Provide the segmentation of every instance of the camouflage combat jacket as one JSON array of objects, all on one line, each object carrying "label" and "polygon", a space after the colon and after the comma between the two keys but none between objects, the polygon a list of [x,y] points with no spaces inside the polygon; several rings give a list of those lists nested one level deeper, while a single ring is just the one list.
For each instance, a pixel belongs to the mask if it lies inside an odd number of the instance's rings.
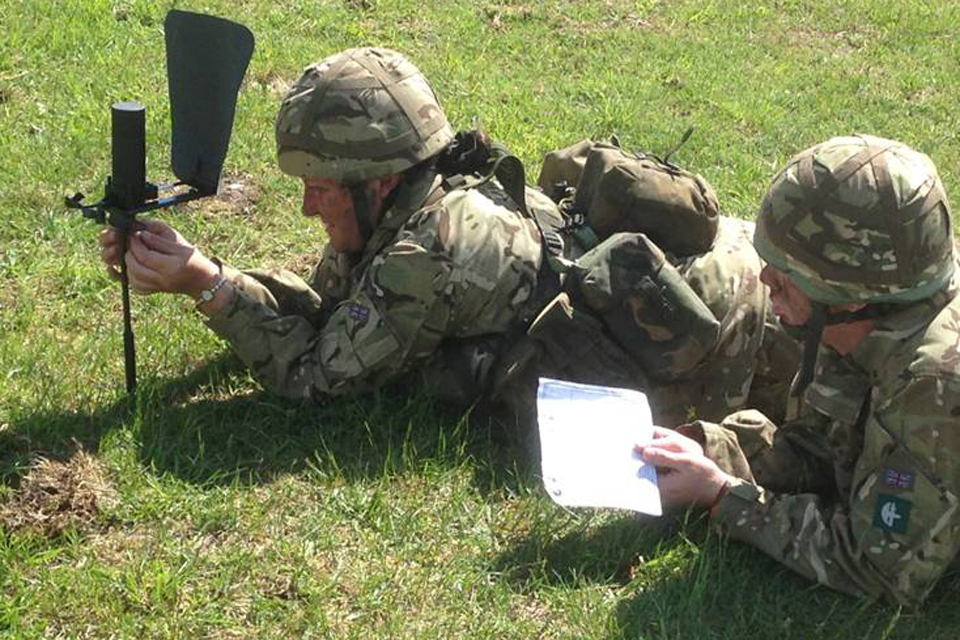
[{"label": "camouflage combat jacket", "polygon": [[758,412],[748,411],[730,416],[720,425],[700,424],[706,454],[740,478],[713,509],[712,521],[734,538],[751,543],[803,575],[841,591],[861,595],[882,595],[901,604],[916,605],[922,601],[960,549],[960,331],[960,301],[955,283],[936,295],[877,320],[874,331],[847,356],[821,346],[815,376],[787,423],[779,429]]},{"label": "camouflage combat jacket", "polygon": [[206,323],[228,342],[266,388],[284,396],[320,400],[329,395],[361,392],[378,386],[429,358],[446,338],[468,338],[506,332],[535,288],[542,246],[534,223],[506,205],[510,199],[492,182],[478,188],[451,190],[426,207],[427,194],[436,194],[440,179],[431,177],[426,189],[421,185],[407,190],[384,216],[359,258],[327,251],[308,282],[287,271],[239,271],[224,264],[223,273],[237,289],[233,300]]}]

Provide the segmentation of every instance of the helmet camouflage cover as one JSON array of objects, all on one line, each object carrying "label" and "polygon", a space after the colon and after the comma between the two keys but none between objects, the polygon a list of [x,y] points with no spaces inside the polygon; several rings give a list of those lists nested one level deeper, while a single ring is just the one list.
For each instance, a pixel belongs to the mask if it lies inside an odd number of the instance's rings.
[{"label": "helmet camouflage cover", "polygon": [[453,138],[453,133],[433,90],[419,70],[402,54],[388,49],[360,48],[347,50],[328,57],[308,67],[283,99],[276,122],[276,137],[279,166],[283,172],[294,176],[330,178],[348,185],[375,177],[401,172],[439,153]]},{"label": "helmet camouflage cover", "polygon": [[948,283],[954,270],[950,208],[942,183],[930,158],[901,143],[872,136],[836,137],[799,153],[775,178],[760,207],[754,240],[757,251],[764,260],[787,274],[812,300],[829,305],[862,302],[910,302],[928,297]]}]

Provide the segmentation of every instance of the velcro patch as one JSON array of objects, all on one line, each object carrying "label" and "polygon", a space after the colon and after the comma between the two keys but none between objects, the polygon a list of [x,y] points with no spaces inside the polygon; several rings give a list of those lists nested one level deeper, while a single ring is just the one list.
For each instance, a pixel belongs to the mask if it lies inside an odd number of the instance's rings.
[{"label": "velcro patch", "polygon": [[885,468],[883,475],[883,483],[887,486],[896,489],[905,490],[909,490],[913,489],[914,483],[914,475],[912,472],[904,471],[892,468]]},{"label": "velcro patch", "polygon": [[370,309],[363,305],[357,302],[355,302],[350,305],[348,313],[350,318],[355,321],[361,323],[365,323],[368,321],[370,313]]},{"label": "velcro patch", "polygon": [[873,521],[873,525],[878,529],[901,533],[906,532],[908,527],[910,512],[913,506],[912,502],[891,495],[879,494],[877,500]]}]

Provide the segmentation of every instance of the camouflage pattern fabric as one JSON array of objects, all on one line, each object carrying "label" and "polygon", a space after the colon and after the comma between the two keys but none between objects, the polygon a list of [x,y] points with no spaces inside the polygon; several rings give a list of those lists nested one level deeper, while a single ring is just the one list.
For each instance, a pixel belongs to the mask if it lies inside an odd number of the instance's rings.
[{"label": "camouflage pattern fabric", "polygon": [[[787,392],[799,365],[799,345],[787,335],[773,313],[766,289],[758,279],[763,264],[752,246],[753,222],[721,216],[715,246],[702,255],[674,261],[677,270],[720,323],[718,337],[709,353],[691,370],[672,382],[659,384],[654,380],[648,392],[657,424],[669,426],[685,423],[693,419],[719,420],[733,411],[746,407],[761,408],[771,416],[783,416]],[[672,326],[664,326],[663,331],[672,331]]]},{"label": "camouflage pattern fabric", "polygon": [[566,194],[567,189],[576,187],[580,179],[590,151],[597,143],[590,139],[585,139],[568,147],[552,151],[545,154],[538,180],[538,185],[542,192],[553,200],[559,202]]},{"label": "camouflage pattern fabric", "polygon": [[[216,333],[225,338],[266,387],[283,396],[321,400],[331,394],[355,393],[371,389],[426,361],[438,351],[443,341],[506,333],[535,287],[541,252],[539,236],[533,223],[515,211],[495,203],[491,196],[503,202],[498,186],[490,183],[481,188],[451,191],[430,207],[418,208],[425,198],[412,198],[402,193],[380,224],[356,264],[329,251],[311,279],[319,291],[289,273],[241,272],[225,266],[224,273],[239,290],[232,302],[206,322]],[[422,186],[411,186],[408,191],[423,194]]]},{"label": "camouflage pattern fabric", "polygon": [[347,50],[328,57],[307,68],[285,97],[278,114],[275,131],[279,166],[287,174],[302,177],[326,177],[345,184],[353,184],[375,177],[401,172],[437,154],[453,140],[453,132],[432,89],[426,79],[408,59],[396,51],[367,47]]},{"label": "camouflage pattern fabric", "polygon": [[573,206],[575,210],[584,212],[589,225],[601,240],[616,232],[640,232],[645,234],[664,250],[679,256],[697,255],[711,250],[717,232],[719,207],[713,188],[700,176],[646,154],[632,154],[612,145],[596,143],[590,150],[576,187]]},{"label": "camouflage pattern fabric", "polygon": [[832,305],[856,302],[904,302],[922,299],[943,288],[953,275],[951,218],[949,203],[936,169],[929,157],[898,142],[872,136],[835,137],[796,155],[774,180],[761,205],[755,240],[757,252],[768,262],[786,274],[813,300]]},{"label": "camouflage pattern fabric", "polygon": [[878,320],[874,331],[846,357],[821,345],[815,377],[781,429],[757,411],[738,412],[718,424],[700,422],[684,428],[705,442],[704,452],[724,469],[740,478],[713,510],[712,522],[732,537],[750,543],[800,573],[827,586],[856,595],[881,595],[900,604],[918,606],[954,559],[960,546],[960,430],[956,429],[960,406],[960,299],[956,282],[926,300],[905,305]]},{"label": "camouflage pattern fabric", "polygon": [[641,389],[648,393],[655,422],[665,426],[675,426],[695,419],[720,420],[731,412],[749,406],[761,407],[772,416],[783,417],[791,380],[798,368],[800,346],[787,335],[773,314],[764,286],[758,281],[762,263],[750,243],[754,223],[721,216],[716,244],[710,252],[680,260],[670,257],[673,265],[721,325],[710,348],[694,362],[685,357],[670,358],[669,347],[684,353],[691,351],[690,336],[678,334],[668,315],[654,327],[648,316],[643,332],[637,329],[634,340],[644,340],[656,335],[667,350],[660,354],[666,363],[672,362],[678,366],[670,372],[645,370],[621,343],[628,338],[627,331],[611,332],[595,311],[575,302],[573,296],[563,293],[544,309],[528,331],[529,342],[510,346],[496,375],[495,390],[522,420],[533,420],[537,374],[580,382]]},{"label": "camouflage pattern fabric", "polygon": [[696,367],[713,348],[717,341],[720,325],[712,312],[692,289],[658,246],[643,233],[616,233],[582,256],[566,275],[564,286],[574,304],[595,312],[622,347],[654,380],[667,381],[679,379]]}]

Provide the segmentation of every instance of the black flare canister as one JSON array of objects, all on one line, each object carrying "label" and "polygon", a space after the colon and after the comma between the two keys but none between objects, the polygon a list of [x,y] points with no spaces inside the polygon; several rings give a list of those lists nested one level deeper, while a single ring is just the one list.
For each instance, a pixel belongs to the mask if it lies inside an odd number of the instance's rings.
[{"label": "black flare canister", "polygon": [[146,199],[145,108],[138,100],[113,103],[111,110],[112,162],[112,172],[109,191],[112,204],[126,210],[135,208],[143,204]]}]

